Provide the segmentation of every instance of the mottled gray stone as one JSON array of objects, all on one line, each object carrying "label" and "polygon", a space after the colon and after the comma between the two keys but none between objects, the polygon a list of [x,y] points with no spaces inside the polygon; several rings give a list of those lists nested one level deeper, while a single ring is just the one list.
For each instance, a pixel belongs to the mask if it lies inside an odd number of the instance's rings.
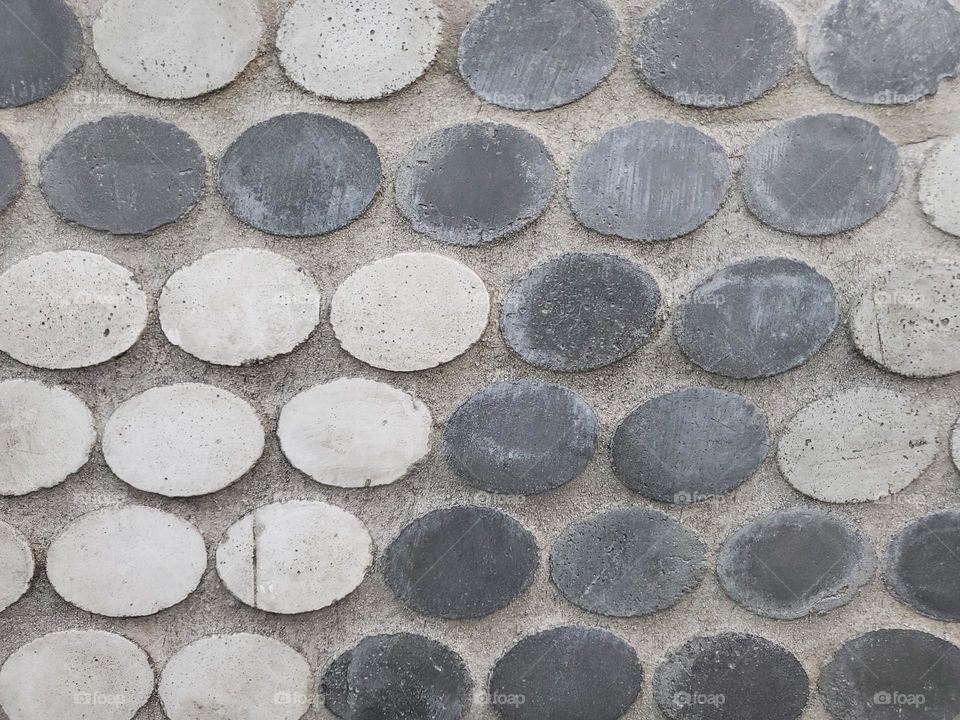
[{"label": "mottled gray stone", "polygon": [[[0,134],[0,211],[6,209],[16,198],[19,193],[22,183],[22,164],[18,150],[5,135]],[[2,6],[0,6],[0,13],[2,13]]]}]

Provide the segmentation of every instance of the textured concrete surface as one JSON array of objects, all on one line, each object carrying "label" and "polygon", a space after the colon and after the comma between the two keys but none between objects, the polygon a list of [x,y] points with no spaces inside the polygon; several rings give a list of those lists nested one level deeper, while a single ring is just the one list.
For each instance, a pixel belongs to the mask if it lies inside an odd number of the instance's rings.
[{"label": "textured concrete surface", "polygon": [[960,238],[960,135],[953,135],[940,142],[928,155],[922,168],[919,183],[919,196],[923,210],[929,222],[943,231]]},{"label": "textured concrete surface", "polygon": [[0,610],[5,609],[22,597],[27,591],[33,578],[35,570],[35,561],[31,547],[25,537],[14,527],[6,523],[0,522]]},{"label": "textured concrete surface", "polygon": [[0,135],[0,211],[4,210],[18,196],[22,183],[22,162],[17,149],[6,135]]}]

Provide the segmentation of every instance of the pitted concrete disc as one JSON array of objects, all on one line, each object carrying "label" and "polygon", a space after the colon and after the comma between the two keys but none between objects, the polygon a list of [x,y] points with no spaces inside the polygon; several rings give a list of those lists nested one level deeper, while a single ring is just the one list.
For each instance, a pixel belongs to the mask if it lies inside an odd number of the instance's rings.
[{"label": "pitted concrete disc", "polygon": [[215,2],[188,0],[107,0],[92,26],[94,47],[101,65],[112,78],[134,92],[161,99],[178,99],[195,97],[220,88],[232,82],[256,55],[264,27],[254,0],[219,0]]},{"label": "pitted concrete disc", "polygon": [[4,610],[22,597],[27,591],[33,578],[35,567],[33,552],[26,538],[14,527],[0,520],[0,611]]},{"label": "pitted concrete disc", "polygon": [[[6,209],[16,198],[19,193],[22,183],[22,163],[18,150],[5,135],[0,134],[0,211]],[[0,6],[0,12],[2,12],[2,6]]]},{"label": "pitted concrete disc", "polygon": [[249,128],[228,147],[220,162],[219,183],[227,208],[241,221],[265,232],[277,235],[294,237],[325,234],[349,225],[365,211],[379,190],[381,179],[381,165],[378,150],[365,133],[354,125],[329,116],[311,113],[293,113],[275,116]]},{"label": "pitted concrete disc", "polygon": [[861,118],[838,114],[819,114],[793,119],[766,133],[747,151],[741,174],[741,185],[746,203],[751,212],[764,223],[784,232],[807,236],[818,236],[839,233],[858,227],[879,214],[893,198],[900,184],[902,173],[897,147],[881,133],[877,126]]},{"label": "pitted concrete disc", "polygon": [[617,15],[604,0],[551,0],[548,7],[540,0],[496,0],[485,7],[467,26],[460,40],[458,57],[460,73],[474,92],[488,102],[515,110],[543,110],[568,104],[588,94],[610,73],[616,60],[619,26]]},{"label": "pitted concrete disc", "polygon": [[524,228],[542,214],[554,192],[556,172],[551,155],[541,140],[525,130],[507,124],[469,123],[445,128],[421,140],[402,161],[397,173],[395,192],[397,207],[411,222],[415,230],[448,244],[471,246],[500,239]]},{"label": "pitted concrete disc", "polygon": [[835,290],[831,281],[806,264],[792,259],[760,257],[733,264],[717,272],[700,283],[681,304],[673,320],[673,331],[680,348],[690,360],[708,372],[741,379],[770,377],[802,365],[818,352],[835,330],[838,320],[838,310]]},{"label": "pitted concrete disc", "polygon": [[172,124],[145,116],[131,115],[116,115],[81,125],[67,133],[44,158],[41,165],[41,188],[47,202],[65,221],[116,234],[144,234],[179,219],[197,204],[204,190],[206,165],[203,153],[190,136]]},{"label": "pitted concrete disc", "polygon": [[363,379],[342,378],[332,382],[315,386],[296,395],[280,411],[278,435],[282,450],[292,465],[322,484],[347,488],[369,487],[389,484],[403,477],[429,453],[432,419],[429,409],[414,397],[390,385]]},{"label": "pitted concrete disc", "polygon": [[617,256],[605,254],[567,253],[536,266],[510,288],[502,302],[500,323],[504,341],[528,363],[547,369],[568,372],[591,370],[611,364],[632,354],[650,339],[657,323],[662,295],[655,279],[639,265]]},{"label": "pitted concrete disc", "polygon": [[492,493],[528,495],[556,488],[576,478],[593,458],[597,442],[598,422],[594,411],[579,395],[564,387],[527,380],[516,382],[500,383],[484,388],[461,404],[448,420],[444,435],[444,451],[451,468],[470,485]]},{"label": "pitted concrete disc", "polygon": [[951,447],[951,454],[955,466],[960,470],[960,420],[954,427],[952,432]]},{"label": "pitted concrete disc", "polygon": [[710,499],[728,493],[753,476],[766,455],[769,445],[769,432],[766,416],[751,401],[739,395],[707,387],[692,387],[671,392],[644,402],[619,423],[610,448],[614,470],[623,483],[630,489],[654,500],[672,503],[692,503]]},{"label": "pitted concrete disc", "polygon": [[278,30],[276,43],[280,62],[287,75],[300,86],[323,97],[346,101],[368,100],[384,97],[409,85],[422,75],[433,61],[440,44],[442,25],[439,10],[431,0],[298,0],[287,9]]},{"label": "pitted concrete disc", "polygon": [[633,49],[633,60],[642,79],[657,91],[683,105],[711,108],[724,108],[745,104],[760,97],[783,79],[796,62],[797,38],[796,28],[783,10],[771,0],[664,0],[646,15]]},{"label": "pitted concrete disc", "polygon": [[213,252],[176,271],[165,284],[158,302],[161,328],[170,342],[203,361],[224,365],[238,366],[267,360],[293,351],[309,337],[319,323],[321,296],[317,284],[290,259],[267,250],[248,248],[233,248]]},{"label": "pitted concrete disc", "polygon": [[129,270],[100,255],[73,250],[33,255],[7,269],[0,278],[0,349],[22,363],[46,369],[68,369],[97,365],[123,353],[136,343],[145,327],[148,315],[146,297]]},{"label": "pitted concrete disc", "polygon": [[949,234],[960,237],[960,135],[954,135],[938,145],[925,160],[919,179],[919,198],[925,216],[932,225]]},{"label": "pitted concrete disc", "polygon": [[636,122],[611,130],[591,145],[576,161],[570,175],[568,197],[571,208],[581,224],[600,233],[640,241],[658,241],[676,238],[689,233],[701,226],[718,211],[726,195],[731,179],[731,170],[724,148],[712,138],[691,127],[660,120]]},{"label": "pitted concrete disc", "polygon": [[960,66],[960,45],[955,41],[960,33],[960,13],[949,0],[898,0],[892,3],[881,0],[840,0],[827,7],[811,25],[807,35],[807,59],[813,75],[836,95],[861,103],[885,105],[912,103],[937,92],[941,79],[955,76]]},{"label": "pitted concrete disc", "polygon": [[922,475],[934,460],[937,448],[936,424],[930,412],[916,404],[906,395],[878,388],[858,388],[816,401],[802,409],[788,424],[779,442],[778,459],[781,472],[791,485],[801,493],[825,502],[842,503],[872,501],[901,491]]}]

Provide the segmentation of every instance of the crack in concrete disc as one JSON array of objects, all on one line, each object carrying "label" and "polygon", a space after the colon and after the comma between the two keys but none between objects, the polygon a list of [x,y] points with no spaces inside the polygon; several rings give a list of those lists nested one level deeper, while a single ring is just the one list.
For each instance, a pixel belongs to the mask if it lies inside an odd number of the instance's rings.
[{"label": "crack in concrete disc", "polygon": [[[22,163],[19,152],[7,136],[0,134],[0,213],[4,210],[18,197],[22,184]],[[2,12],[2,6],[0,6],[0,12]]]},{"label": "crack in concrete disc", "polygon": [[925,159],[919,178],[919,198],[926,219],[935,227],[953,236],[960,237],[960,135],[954,135],[941,142]]},{"label": "crack in concrete disc", "polygon": [[14,604],[28,591],[35,572],[35,563],[33,553],[28,541],[17,529],[5,522],[0,521],[0,611],[4,610]]}]

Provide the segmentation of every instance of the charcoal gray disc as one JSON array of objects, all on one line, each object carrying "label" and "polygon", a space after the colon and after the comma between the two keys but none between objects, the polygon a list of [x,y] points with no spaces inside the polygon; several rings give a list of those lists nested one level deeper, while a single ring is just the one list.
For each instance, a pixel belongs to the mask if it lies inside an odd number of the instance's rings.
[{"label": "charcoal gray disc", "polygon": [[22,183],[22,163],[18,151],[11,141],[4,135],[0,134],[0,211],[4,210],[13,202],[19,193]]}]

